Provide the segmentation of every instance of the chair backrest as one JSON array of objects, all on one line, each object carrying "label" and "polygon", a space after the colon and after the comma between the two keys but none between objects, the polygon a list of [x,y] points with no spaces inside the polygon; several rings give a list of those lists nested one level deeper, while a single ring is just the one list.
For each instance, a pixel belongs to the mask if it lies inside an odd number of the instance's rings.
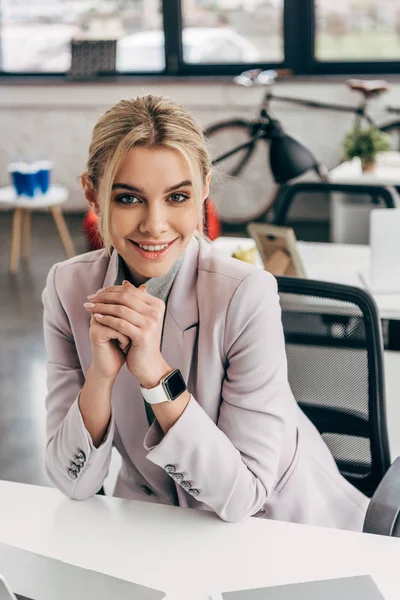
[{"label": "chair backrest", "polygon": [[[291,184],[286,184],[281,186],[269,211],[268,219],[271,224],[282,226],[291,226],[295,223],[299,224],[299,218],[295,216],[296,210],[296,205],[302,204],[309,205],[309,212],[314,214],[321,201],[321,194],[336,192],[350,196],[369,196],[373,208],[400,208],[400,198],[394,187],[371,183],[356,184],[358,183],[345,184],[327,181],[304,181]],[[303,205],[302,212],[304,215],[304,207]],[[295,202],[296,198],[299,202]]]},{"label": "chair backrest", "polygon": [[288,378],[295,398],[304,412],[317,428],[334,457],[339,469],[345,478],[368,496],[372,495],[390,465],[390,460],[386,422],[383,362],[383,346],[381,325],[376,305],[372,297],[360,288],[325,282],[285,277],[277,277],[280,298],[288,364]]}]

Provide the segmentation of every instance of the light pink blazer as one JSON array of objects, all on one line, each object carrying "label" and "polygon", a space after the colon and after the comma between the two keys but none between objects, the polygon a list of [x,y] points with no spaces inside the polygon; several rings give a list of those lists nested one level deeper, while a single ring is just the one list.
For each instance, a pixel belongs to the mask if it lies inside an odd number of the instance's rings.
[{"label": "light pink blazer", "polygon": [[[47,440],[46,467],[50,479],[64,493],[74,499],[84,500],[99,491],[108,472],[113,444],[121,454],[123,463],[114,492],[116,496],[215,511],[225,521],[236,521],[254,515],[286,521],[361,530],[368,500],[341,476],[329,451],[316,429],[297,406],[287,380],[287,368],[276,280],[266,271],[221,254],[206,241],[192,237],[168,298],[161,352],[170,366],[181,370],[191,396],[188,407],[165,436],[156,421],[149,427],[138,381],[123,367],[115,382],[112,397],[112,420],[106,440],[96,450],[83,423],[78,404],[78,398],[91,362],[89,331],[90,316],[83,307],[88,295],[100,288],[113,285],[117,277],[118,257],[115,251],[108,257],[100,250],[74,257],[51,267],[43,295],[45,341],[48,355],[47,370]],[[72,480],[68,471],[78,454],[80,469],[77,478]]]}]

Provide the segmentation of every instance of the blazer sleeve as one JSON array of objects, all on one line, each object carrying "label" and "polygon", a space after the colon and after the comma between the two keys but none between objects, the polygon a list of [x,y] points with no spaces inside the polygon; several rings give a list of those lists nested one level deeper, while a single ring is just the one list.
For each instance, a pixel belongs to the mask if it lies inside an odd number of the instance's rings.
[{"label": "blazer sleeve", "polygon": [[94,446],[90,435],[86,429],[79,408],[79,396],[85,380],[78,356],[68,316],[57,293],[58,263],[51,268],[48,275],[46,286],[42,294],[42,300],[44,308],[44,336],[47,355],[46,438],[46,470],[50,479],[63,493],[72,498],[82,500],[94,495],[101,487],[109,469],[114,431],[114,419],[113,414],[104,440],[98,448]]},{"label": "blazer sleeve", "polygon": [[183,414],[165,436],[160,435],[160,426],[154,422],[145,439],[148,459],[164,468],[169,465],[177,472],[185,473],[185,480],[189,480],[196,493],[196,498],[214,510],[225,521],[237,521],[255,514],[267,501],[277,482],[285,420],[292,413],[290,406],[294,401],[287,379],[287,366],[276,279],[266,271],[256,270],[246,276],[238,286],[232,298],[227,312],[224,344],[228,365],[222,387],[222,396],[217,426],[192,396]]}]

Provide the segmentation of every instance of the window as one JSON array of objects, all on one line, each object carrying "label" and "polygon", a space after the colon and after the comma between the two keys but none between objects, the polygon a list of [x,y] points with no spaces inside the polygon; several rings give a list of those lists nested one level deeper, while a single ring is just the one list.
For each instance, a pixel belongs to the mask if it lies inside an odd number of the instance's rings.
[{"label": "window", "polygon": [[116,71],[121,74],[196,75],[220,75],[233,76],[248,68],[287,68],[298,74],[370,74],[398,73],[400,64],[400,0],[0,0],[0,75],[67,75],[71,65],[71,39],[117,39]]},{"label": "window", "polygon": [[69,70],[71,63],[70,42],[72,38],[81,39],[117,39],[117,67],[124,71],[160,71],[165,68],[164,47],[164,37],[162,29],[161,0],[3,0],[2,7],[1,40],[2,70],[6,72],[23,73],[64,73]]},{"label": "window", "polygon": [[315,13],[316,35],[316,59],[326,61],[372,61],[400,59],[400,0],[330,0],[317,0]]},{"label": "window", "polygon": [[278,63],[284,61],[283,42],[283,0],[221,0],[217,1],[197,0],[183,0],[182,4],[183,36],[183,59],[188,63],[235,63]]}]

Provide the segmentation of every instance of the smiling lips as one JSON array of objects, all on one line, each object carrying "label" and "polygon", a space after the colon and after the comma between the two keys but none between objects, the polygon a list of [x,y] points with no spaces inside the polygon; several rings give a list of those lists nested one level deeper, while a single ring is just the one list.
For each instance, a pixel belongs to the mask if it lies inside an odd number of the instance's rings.
[{"label": "smiling lips", "polygon": [[[166,246],[158,250],[150,250],[140,247],[138,242],[130,240],[133,246],[138,253],[145,258],[149,260],[155,260],[163,257],[169,250],[175,240],[168,242]],[[151,246],[157,248],[165,244],[157,243],[159,244],[141,244],[147,247]]]}]

